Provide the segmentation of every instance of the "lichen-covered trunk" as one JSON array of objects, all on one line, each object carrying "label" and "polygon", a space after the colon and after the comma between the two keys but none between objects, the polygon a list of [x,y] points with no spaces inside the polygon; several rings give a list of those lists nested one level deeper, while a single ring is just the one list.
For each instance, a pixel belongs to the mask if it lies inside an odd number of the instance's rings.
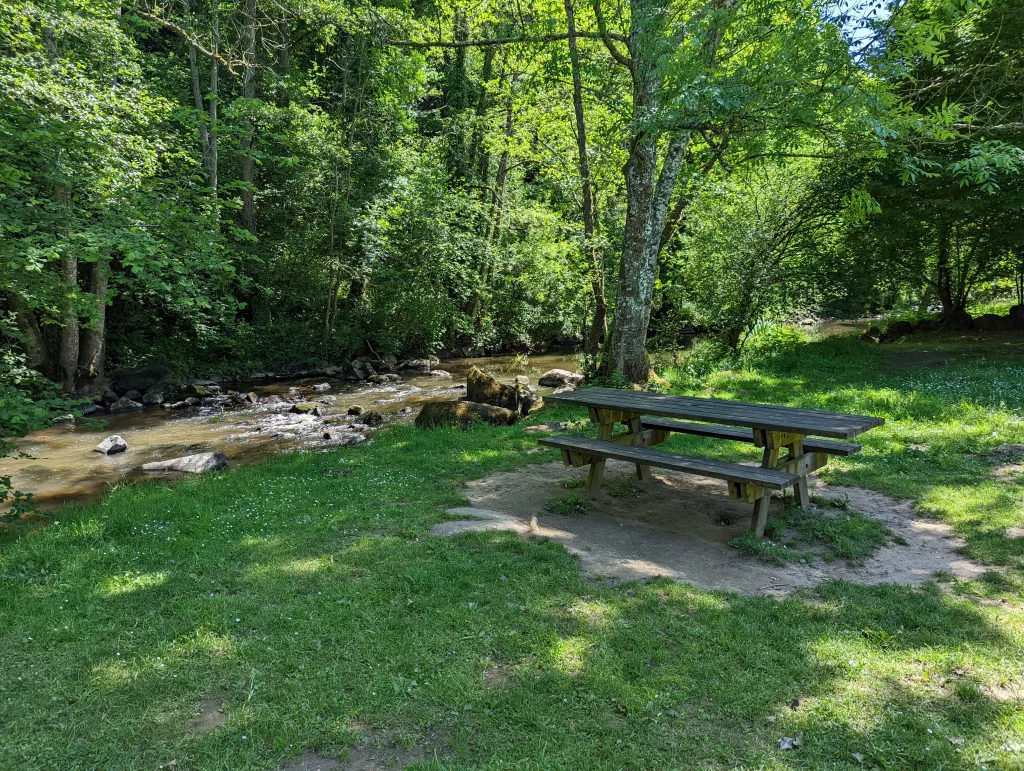
[{"label": "lichen-covered trunk", "polygon": [[671,138],[659,175],[657,171],[658,144],[656,135],[642,131],[633,137],[625,170],[627,205],[626,223],[613,330],[605,351],[603,367],[607,375],[616,374],[633,383],[646,382],[651,375],[646,348],[662,235],[671,197],[688,141],[686,134]]},{"label": "lichen-covered trunk", "polygon": [[61,314],[62,325],[58,356],[59,379],[65,392],[72,393],[75,389],[78,373],[79,343],[79,320],[76,304],[78,293],[78,259],[74,254],[63,253],[60,258],[61,281],[67,286],[66,302]]},{"label": "lichen-covered trunk", "polygon": [[211,49],[212,55],[210,59],[208,153],[209,158],[208,169],[209,180],[214,202],[218,202],[219,173],[218,162],[218,144],[219,76],[218,58],[220,43],[219,4],[218,0],[211,0]]},{"label": "lichen-covered trunk", "polygon": [[[625,171],[627,214],[612,335],[606,344],[602,359],[602,370],[609,375],[618,375],[634,383],[646,382],[651,374],[646,348],[646,338],[650,322],[657,268],[671,198],[690,139],[689,131],[677,130],[669,134],[663,161],[658,172],[659,131],[651,125],[651,118],[663,106],[656,101],[665,88],[658,73],[668,18],[661,0],[630,0],[631,26],[628,42],[633,89],[632,98],[633,131]],[[704,10],[709,16],[710,26],[700,51],[701,63],[710,70],[737,0],[710,0]]]},{"label": "lichen-covered trunk", "polygon": [[[242,224],[251,234],[256,235],[256,220],[254,194],[254,168],[253,145],[255,128],[251,120],[247,118],[241,141],[241,180],[244,184],[241,191],[242,207]],[[245,0],[243,26],[244,63],[242,89],[242,96],[246,101],[255,99],[256,15],[256,0]]]},{"label": "lichen-covered trunk", "polygon": [[607,304],[604,273],[597,251],[595,240],[595,213],[594,194],[589,161],[585,117],[583,109],[581,70],[576,35],[575,21],[572,0],[564,0],[567,22],[567,37],[573,84],[573,100],[577,142],[579,170],[582,190],[582,210],[584,229],[584,247],[591,275],[591,282],[594,299],[594,313],[589,328],[585,333],[584,348],[588,369],[592,370],[597,360],[601,343],[607,332]]}]

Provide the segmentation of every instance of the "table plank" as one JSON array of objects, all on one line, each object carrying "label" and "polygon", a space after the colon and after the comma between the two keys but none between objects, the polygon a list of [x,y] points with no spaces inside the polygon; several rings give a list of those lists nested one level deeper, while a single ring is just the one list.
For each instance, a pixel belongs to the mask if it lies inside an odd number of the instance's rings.
[{"label": "table plank", "polygon": [[587,388],[544,397],[552,401],[592,407],[636,412],[640,414],[692,420],[773,431],[780,431],[847,439],[884,424],[884,420],[880,418],[815,410],[714,399],[689,397],[605,388]]},{"label": "table plank", "polygon": [[609,458],[676,470],[708,477],[754,485],[768,489],[782,490],[794,485],[799,479],[798,475],[773,469],[689,456],[650,449],[626,446],[610,442],[579,437],[558,435],[539,439],[541,445],[583,453],[589,452],[600,458]]}]

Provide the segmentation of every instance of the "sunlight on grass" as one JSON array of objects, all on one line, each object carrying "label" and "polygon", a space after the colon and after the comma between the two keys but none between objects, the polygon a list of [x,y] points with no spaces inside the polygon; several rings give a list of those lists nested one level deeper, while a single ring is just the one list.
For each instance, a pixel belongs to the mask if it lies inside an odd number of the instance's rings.
[{"label": "sunlight on grass", "polygon": [[[921,372],[887,365],[901,350],[822,341],[722,377],[738,399],[854,411],[867,404],[883,405],[887,426],[863,436],[863,453],[831,463],[823,478],[917,500],[923,513],[954,525],[971,555],[999,565],[976,582],[957,581],[950,574],[920,588],[829,583],[784,599],[707,592],[664,579],[615,586],[586,580],[575,557],[557,544],[489,531],[445,539],[424,536],[465,494],[453,482],[556,458],[523,452],[537,441],[517,427],[425,432],[399,426],[380,433],[371,445],[325,453],[301,453],[184,484],[124,486],[99,503],[60,513],[61,524],[20,540],[7,534],[0,555],[0,640],[5,654],[0,707],[8,718],[0,745],[0,765],[16,768],[155,768],[171,759],[187,768],[275,768],[304,747],[339,756],[356,740],[350,724],[356,719],[413,741],[436,730],[448,737],[451,767],[479,766],[481,758],[516,758],[533,767],[968,768],[980,756],[988,767],[1018,767],[1024,753],[1003,749],[1024,744],[1019,698],[1024,681],[1024,539],[1006,537],[1007,529],[1024,527],[1024,492],[1019,484],[989,476],[1003,461],[982,454],[1006,442],[1024,442],[1019,415],[1024,398],[969,376],[954,389],[907,387]],[[667,448],[721,459],[758,461],[761,452],[749,445],[678,436]],[[195,736],[187,727],[201,700],[211,696],[230,704],[230,730]],[[515,684],[481,684],[481,664],[516,671]],[[554,406],[537,420],[578,420],[581,412]],[[800,751],[779,753],[779,737],[804,735]],[[1018,383],[1022,366],[1013,359],[1001,379]],[[978,365],[953,361],[953,375]]]},{"label": "sunlight on grass", "polygon": [[112,596],[124,594],[142,589],[153,588],[166,582],[168,575],[165,571],[156,573],[140,574],[133,575],[127,574],[119,576],[111,576],[101,585],[100,592]]},{"label": "sunlight on grass", "polygon": [[586,653],[594,644],[587,638],[576,636],[560,639],[552,645],[550,655],[552,664],[558,671],[568,675],[578,675],[583,671]]},{"label": "sunlight on grass", "polygon": [[617,610],[608,604],[603,602],[591,600],[584,600],[580,599],[573,603],[569,609],[570,613],[580,621],[586,623],[589,629],[605,628],[614,623],[619,617]]}]

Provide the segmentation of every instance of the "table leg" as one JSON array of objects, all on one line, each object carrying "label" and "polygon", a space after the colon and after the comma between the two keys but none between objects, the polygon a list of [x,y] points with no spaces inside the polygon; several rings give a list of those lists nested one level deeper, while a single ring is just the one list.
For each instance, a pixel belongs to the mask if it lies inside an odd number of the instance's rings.
[{"label": "table leg", "polygon": [[[764,494],[755,501],[750,528],[759,538],[763,538],[769,509],[771,494],[769,490],[763,490]],[[773,468],[778,464],[779,454],[778,448],[765,446],[763,451],[762,468]]]},{"label": "table leg", "polygon": [[[801,474],[799,480],[794,486],[794,493],[797,503],[800,507],[805,509],[809,507],[809,487],[806,475]],[[799,459],[803,454],[802,440],[798,440],[787,445],[788,454],[787,461]]]},{"label": "table leg", "polygon": [[[600,490],[601,483],[606,462],[604,458],[594,459],[590,466],[588,475],[586,495],[590,498],[596,498]],[[614,430],[614,422],[609,422],[605,420],[601,420],[598,427],[598,440],[607,440],[611,438]]]},{"label": "table leg", "polygon": [[[637,478],[641,481],[651,481],[651,476],[650,466],[643,464],[636,464],[636,468]],[[642,434],[642,428],[641,417],[637,416],[629,419],[628,423],[629,429],[629,433],[638,435]],[[641,436],[636,441],[634,446],[643,447],[647,446]]]}]

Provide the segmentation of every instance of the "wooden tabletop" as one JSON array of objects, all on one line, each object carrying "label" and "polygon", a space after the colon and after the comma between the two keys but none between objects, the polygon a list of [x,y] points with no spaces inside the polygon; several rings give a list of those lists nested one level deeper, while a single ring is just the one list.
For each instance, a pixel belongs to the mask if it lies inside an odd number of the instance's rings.
[{"label": "wooden tabletop", "polygon": [[800,434],[838,438],[851,438],[885,423],[881,418],[725,400],[689,397],[594,387],[544,397],[551,401],[658,416]]}]

